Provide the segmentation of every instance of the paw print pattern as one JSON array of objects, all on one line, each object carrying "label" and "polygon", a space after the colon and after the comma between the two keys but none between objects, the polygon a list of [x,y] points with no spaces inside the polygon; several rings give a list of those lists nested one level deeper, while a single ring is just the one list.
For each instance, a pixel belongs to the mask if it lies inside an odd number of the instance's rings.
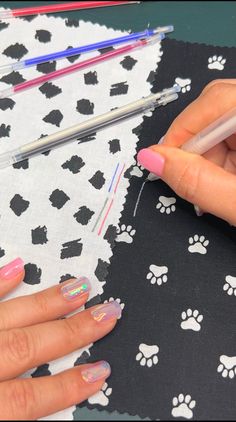
[{"label": "paw print pattern", "polygon": [[229,275],[225,277],[225,283],[223,287],[223,290],[226,291],[229,296],[233,296],[232,295],[236,296],[236,277],[234,277]]},{"label": "paw print pattern", "polygon": [[120,228],[119,226],[117,230],[117,234],[116,241],[119,242],[131,243],[133,242],[133,238],[136,232],[136,230],[131,227],[133,226],[129,225],[127,226],[123,224]]},{"label": "paw print pattern", "polygon": [[149,271],[146,277],[147,280],[150,280],[151,284],[155,284],[155,283],[159,286],[167,282],[168,278],[167,276],[168,270],[169,269],[165,266],[158,266],[153,264],[149,266]]},{"label": "paw print pattern", "polygon": [[201,323],[203,319],[203,318],[202,314],[201,316],[198,310],[191,311],[193,310],[189,309],[187,311],[182,313],[181,318],[182,318],[181,327],[184,330],[200,331],[201,329]]},{"label": "paw print pattern", "polygon": [[[114,299],[112,296],[111,298],[108,298],[110,299],[104,301],[104,303],[112,302],[114,301],[118,302],[120,306],[122,311],[123,311],[123,310],[125,306],[125,304],[121,302],[121,299],[119,298]],[[120,317],[118,318],[119,320],[122,316],[121,314]]]},{"label": "paw print pattern", "polygon": [[132,171],[130,173],[131,176],[134,176],[140,178],[144,175],[143,174],[144,169],[141,165],[137,164],[138,165],[134,165]]},{"label": "paw print pattern", "polygon": [[207,246],[209,245],[209,241],[203,236],[200,236],[196,234],[192,237],[189,238],[189,242],[190,246],[188,247],[188,251],[191,253],[207,254]]},{"label": "paw print pattern", "polygon": [[159,198],[159,202],[157,203],[156,208],[162,213],[170,214],[170,213],[175,211],[176,209],[175,205],[174,204],[176,203],[176,199],[174,197],[170,197],[160,196]]},{"label": "paw print pattern", "polygon": [[88,402],[93,405],[96,404],[98,404],[104,407],[108,405],[109,403],[109,398],[112,393],[112,388],[109,388],[107,383],[105,383],[100,391],[93,395],[88,399]]},{"label": "paw print pattern", "polygon": [[191,79],[187,78],[188,79],[183,79],[178,77],[175,79],[175,83],[180,86],[182,94],[183,93],[185,93],[190,91],[191,89]]},{"label": "paw print pattern", "polygon": [[223,378],[228,378],[233,379],[236,375],[236,356],[230,357],[226,355],[221,355],[220,358],[220,364],[217,369],[217,372],[221,374]]},{"label": "paw print pattern", "polygon": [[158,361],[158,357],[157,355],[159,351],[159,347],[156,345],[152,345],[140,344],[139,347],[139,352],[136,356],[136,361],[138,361],[139,362],[141,366],[146,366],[150,368],[154,365],[157,365]]},{"label": "paw print pattern", "polygon": [[181,394],[177,397],[174,397],[172,402],[173,406],[172,412],[172,416],[176,418],[181,418],[190,419],[193,417],[193,413],[192,409],[194,409],[196,405],[196,402],[192,399],[190,395],[183,396],[185,395]]},{"label": "paw print pattern", "polygon": [[216,69],[222,71],[224,68],[225,62],[226,64],[226,59],[222,57],[224,56],[219,56],[213,55],[215,56],[209,57],[208,62],[208,68],[211,69]]}]

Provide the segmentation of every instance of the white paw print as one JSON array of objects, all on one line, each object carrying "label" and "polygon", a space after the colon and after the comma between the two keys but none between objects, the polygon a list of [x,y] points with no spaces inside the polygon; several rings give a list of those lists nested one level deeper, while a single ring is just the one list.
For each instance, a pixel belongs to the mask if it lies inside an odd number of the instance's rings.
[{"label": "white paw print", "polygon": [[226,64],[226,59],[222,57],[224,56],[219,56],[213,55],[215,56],[209,57],[208,62],[208,68],[211,69],[223,70],[224,68],[225,62]]},{"label": "white paw print", "polygon": [[120,228],[119,226],[117,230],[117,234],[116,241],[119,242],[132,243],[133,241],[133,236],[135,235],[136,231],[137,230],[133,229],[131,225],[126,226],[126,225],[122,224]]},{"label": "white paw print", "polygon": [[193,413],[192,409],[194,409],[196,405],[196,402],[192,399],[190,395],[183,396],[185,395],[181,394],[177,397],[174,397],[172,403],[173,403],[172,416],[176,418],[181,418],[190,419],[193,417]]},{"label": "white paw print", "polygon": [[107,383],[105,383],[100,391],[93,395],[88,399],[88,402],[93,405],[96,404],[98,404],[104,407],[108,405],[109,403],[109,398],[112,393],[112,388],[109,388]]},{"label": "white paw print", "polygon": [[161,196],[160,195],[158,204],[156,206],[157,210],[158,208],[161,213],[171,214],[170,213],[175,211],[176,209],[175,205],[174,204],[176,203],[176,199],[173,197],[169,197]]},{"label": "white paw print", "polygon": [[157,355],[159,351],[159,347],[156,345],[152,345],[152,346],[144,344],[140,344],[139,347],[139,352],[136,356],[136,361],[139,361],[140,365],[143,366],[148,366],[149,368],[158,363],[158,359]]},{"label": "white paw print", "polygon": [[[108,299],[110,300],[105,300],[104,303],[113,302],[115,301],[119,303],[119,304],[120,305],[122,312],[125,306],[125,304],[121,302],[121,299],[119,298],[114,299],[112,296],[111,298]],[[122,316],[122,315],[118,318],[119,320]]]},{"label": "white paw print", "polygon": [[189,242],[190,246],[188,248],[189,252],[193,253],[206,254],[207,252],[207,248],[205,248],[209,245],[209,241],[203,236],[195,235],[194,236],[189,238]]},{"label": "white paw print", "polygon": [[203,318],[202,314],[201,316],[198,310],[191,311],[193,310],[189,309],[187,311],[182,313],[181,318],[182,318],[181,327],[183,330],[187,330],[200,331],[201,329],[201,323],[203,319]]},{"label": "white paw print", "polygon": [[140,178],[144,175],[143,174],[144,168],[140,165],[137,163],[133,168],[130,174],[132,176],[134,176]]},{"label": "white paw print", "polygon": [[220,358],[220,364],[217,369],[218,372],[221,373],[223,378],[228,378],[232,379],[235,377],[236,373],[236,356],[230,357],[226,355],[221,355]]},{"label": "white paw print", "polygon": [[157,266],[153,264],[149,266],[149,271],[146,277],[147,280],[150,280],[151,284],[153,284],[157,283],[159,286],[167,282],[168,278],[167,276],[168,270],[169,269],[165,266]]},{"label": "white paw print", "polygon": [[229,275],[225,277],[225,283],[223,287],[223,290],[227,292],[227,294],[231,296],[234,295],[236,296],[236,277],[234,277]]},{"label": "white paw print", "polygon": [[188,79],[183,79],[178,77],[175,79],[175,83],[180,86],[182,94],[183,93],[185,93],[191,90],[191,79],[187,78]]}]

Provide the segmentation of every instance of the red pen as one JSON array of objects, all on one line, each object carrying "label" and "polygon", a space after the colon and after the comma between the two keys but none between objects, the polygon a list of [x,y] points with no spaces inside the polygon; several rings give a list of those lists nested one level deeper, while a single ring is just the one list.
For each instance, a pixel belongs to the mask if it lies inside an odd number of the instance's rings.
[{"label": "red pen", "polygon": [[77,2],[70,2],[58,4],[45,5],[8,10],[0,12],[0,19],[7,19],[15,17],[19,17],[33,15],[54,13],[67,11],[88,9],[104,7],[111,6],[117,6],[129,4],[133,4],[140,3],[139,1],[79,1]]}]

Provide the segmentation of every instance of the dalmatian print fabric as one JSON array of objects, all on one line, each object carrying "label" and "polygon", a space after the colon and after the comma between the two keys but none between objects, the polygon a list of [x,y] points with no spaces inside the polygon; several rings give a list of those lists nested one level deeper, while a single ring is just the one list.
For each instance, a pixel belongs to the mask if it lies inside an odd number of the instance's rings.
[{"label": "dalmatian print fabric", "polygon": [[[107,300],[115,297],[123,306],[122,316],[115,331],[103,341],[94,345],[91,351],[91,360],[98,359],[105,355],[112,368],[112,374],[103,390],[87,401],[86,406],[103,410],[124,412],[153,420],[235,420],[236,412],[236,267],[235,263],[236,229],[227,223],[208,214],[198,217],[192,205],[179,198],[171,189],[160,180],[153,182],[146,182],[148,173],[140,168],[130,172],[130,186],[117,233],[115,252],[112,258],[103,297]],[[215,79],[236,77],[236,49],[186,43],[168,39],[163,42],[163,56],[153,86],[153,92],[170,84],[174,80],[180,84],[181,92],[178,101],[156,110],[151,117],[145,117],[139,136],[138,150],[156,143],[165,133],[176,116],[199,95],[206,84]]]},{"label": "dalmatian print fabric", "polygon": [[[74,276],[85,275],[92,281],[92,291],[89,306],[100,302],[117,226],[126,196],[129,179],[123,175],[133,165],[137,136],[132,129],[141,124],[143,116],[138,116],[127,121],[92,135],[8,168],[1,171],[0,208],[0,266],[20,255],[25,261],[26,276],[24,282],[10,297],[33,293]],[[93,67],[44,84],[9,98],[0,99],[0,152],[3,153],[24,144],[68,127],[150,94],[150,81],[161,59],[161,44],[156,44],[123,57],[121,56]],[[0,65],[52,52],[120,36],[125,33],[87,22],[44,16],[39,16],[0,22]],[[55,62],[46,63],[24,70],[0,75],[0,91],[18,83],[48,73],[97,54],[103,54],[102,50],[77,57],[72,57]],[[32,370],[29,375],[36,376],[49,375],[86,361],[89,355],[89,348],[77,352],[67,357]],[[107,208],[101,211],[107,198],[113,205],[107,219],[102,221]],[[72,408],[57,417],[72,419]]]}]

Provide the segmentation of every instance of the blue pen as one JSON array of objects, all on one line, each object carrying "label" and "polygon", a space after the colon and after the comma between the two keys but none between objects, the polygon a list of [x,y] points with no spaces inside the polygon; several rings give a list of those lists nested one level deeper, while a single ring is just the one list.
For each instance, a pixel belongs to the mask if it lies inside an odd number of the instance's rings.
[{"label": "blue pen", "polygon": [[36,57],[29,59],[24,60],[9,64],[0,66],[0,73],[7,73],[13,71],[15,71],[37,65],[43,63],[47,62],[77,55],[87,53],[91,51],[101,49],[120,44],[153,36],[159,33],[167,33],[172,32],[174,28],[172,25],[167,25],[169,26],[159,27],[154,29],[150,29],[140,32],[132,33],[124,36],[91,44],[69,49],[56,52],[49,54]]}]

